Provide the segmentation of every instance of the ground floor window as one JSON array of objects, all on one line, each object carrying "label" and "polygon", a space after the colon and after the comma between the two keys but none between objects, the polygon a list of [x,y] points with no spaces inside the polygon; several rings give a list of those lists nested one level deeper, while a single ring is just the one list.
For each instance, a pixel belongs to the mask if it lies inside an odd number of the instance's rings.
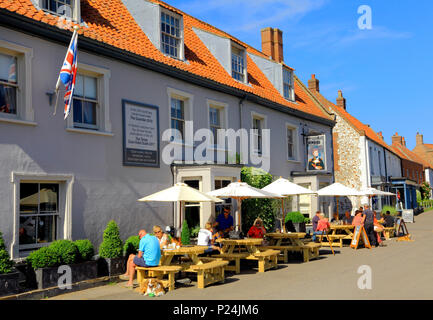
[{"label": "ground floor window", "polygon": [[20,251],[35,248],[54,241],[57,239],[57,234],[59,210],[59,184],[55,183],[22,183],[20,185],[19,216],[19,247]]},{"label": "ground floor window", "polygon": [[[221,199],[225,201],[220,203],[215,203],[215,217],[216,217],[221,213],[223,213],[224,208],[228,207],[231,211],[232,208],[232,205],[231,198],[227,198],[229,199]],[[232,182],[231,180],[217,179],[215,181],[215,190],[223,188],[227,186]],[[232,211],[231,215],[234,217],[234,213]]]}]

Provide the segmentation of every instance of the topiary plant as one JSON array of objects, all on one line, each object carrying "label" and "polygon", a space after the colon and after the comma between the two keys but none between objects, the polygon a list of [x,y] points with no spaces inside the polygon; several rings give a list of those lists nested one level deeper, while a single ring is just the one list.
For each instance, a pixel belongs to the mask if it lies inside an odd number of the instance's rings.
[{"label": "topiary plant", "polygon": [[182,226],[181,237],[181,241],[182,245],[189,245],[190,243],[190,230],[188,226],[187,220],[185,219]]},{"label": "topiary plant", "polygon": [[124,256],[129,257],[130,254],[137,254],[139,246],[139,242],[140,242],[139,236],[135,235],[136,236],[130,236],[125,242],[123,249]]},{"label": "topiary plant", "polygon": [[9,253],[6,249],[2,234],[0,231],[0,274],[4,274],[12,272],[13,263],[10,259]]},{"label": "topiary plant", "polygon": [[50,247],[43,247],[39,249],[31,252],[29,256],[27,258],[27,262],[35,269],[48,267],[52,267],[56,266],[60,264],[60,258],[58,254]]},{"label": "topiary plant", "polygon": [[79,257],[79,252],[77,246],[70,240],[57,240],[53,242],[52,242],[49,247],[53,252],[59,256],[59,263],[62,264],[71,264],[76,263]]},{"label": "topiary plant", "polygon": [[294,212],[289,212],[285,217],[285,223],[290,220],[293,223],[302,223],[306,221],[306,219],[301,213],[297,211],[292,211]]},{"label": "topiary plant", "polygon": [[90,261],[94,254],[94,248],[92,243],[88,239],[84,239],[82,240],[76,240],[74,243],[76,246],[78,250],[78,260],[81,261]]},{"label": "topiary plant", "polygon": [[105,258],[118,258],[122,256],[122,250],[123,252],[122,244],[118,227],[115,221],[111,220],[108,224],[103,234],[103,241],[99,248],[99,253],[100,257]]},{"label": "topiary plant", "polygon": [[390,211],[390,215],[395,216],[399,213],[398,212],[396,208],[392,206],[386,205],[385,204],[382,208],[382,213],[387,213],[385,212]]}]

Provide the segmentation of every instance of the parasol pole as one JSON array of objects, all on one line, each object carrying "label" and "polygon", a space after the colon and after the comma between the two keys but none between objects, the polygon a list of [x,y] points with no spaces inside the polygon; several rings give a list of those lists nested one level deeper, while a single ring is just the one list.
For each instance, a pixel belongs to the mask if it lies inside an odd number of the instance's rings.
[{"label": "parasol pole", "polygon": [[238,198],[237,200],[238,204],[238,209],[237,207],[238,215],[238,226],[237,224],[238,231],[241,231],[241,212],[242,202],[242,198]]},{"label": "parasol pole", "polygon": [[281,199],[282,203],[282,218],[283,216],[282,223],[282,228],[284,233],[286,232],[285,223],[285,219],[284,204],[284,198]]},{"label": "parasol pole", "polygon": [[338,202],[339,196],[336,196],[336,201],[337,199],[336,203],[337,209],[337,221],[339,221],[339,209]]}]

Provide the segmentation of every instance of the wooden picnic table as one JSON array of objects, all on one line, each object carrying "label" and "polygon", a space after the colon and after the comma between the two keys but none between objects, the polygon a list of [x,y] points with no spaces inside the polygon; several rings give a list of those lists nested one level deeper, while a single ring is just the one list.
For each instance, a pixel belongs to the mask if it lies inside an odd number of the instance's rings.
[{"label": "wooden picnic table", "polygon": [[[201,289],[210,284],[217,282],[224,282],[225,278],[224,267],[229,263],[225,261],[216,261],[206,262],[202,261],[199,255],[204,253],[208,247],[204,246],[194,246],[190,247],[182,247],[174,249],[165,249],[161,250],[161,255],[159,267],[151,268],[142,268],[138,267],[136,268],[140,275],[137,274],[137,281],[143,279],[147,276],[154,276],[161,279],[163,275],[170,273],[173,276],[169,279],[170,283],[170,288],[174,288],[174,273],[179,271],[192,272],[197,273],[197,286]],[[180,265],[172,265],[172,258],[177,255],[185,255],[189,257],[192,262],[182,263]],[[177,267],[180,269],[173,269]]]},{"label": "wooden picnic table", "polygon": [[[227,261],[236,261],[236,265],[238,266],[240,259],[254,260],[258,260],[258,266],[259,272],[264,272],[269,269],[277,267],[277,257],[280,252],[279,250],[268,249],[266,250],[261,250],[257,247],[263,243],[263,239],[259,238],[247,238],[243,239],[218,239],[215,241],[222,244],[221,254],[219,256],[223,259]],[[234,252],[236,247],[239,247],[238,253]],[[240,270],[237,266],[237,272]]]},{"label": "wooden picnic table", "polygon": [[265,235],[269,240],[269,245],[263,248],[276,249],[282,252],[283,256],[278,258],[286,263],[288,262],[288,252],[291,251],[297,252],[301,252],[303,255],[304,262],[308,262],[311,258],[317,258],[319,255],[319,249],[321,246],[320,244],[312,243],[305,243],[301,240],[306,236],[306,233],[300,232],[293,232],[289,233],[268,233]]},{"label": "wooden picnic table", "polygon": [[343,240],[352,240],[353,236],[353,233],[355,226],[351,225],[341,225],[331,224],[330,226],[330,230],[329,234],[326,235],[328,241],[323,241],[321,242],[322,246],[330,246],[330,245],[334,246],[338,246],[341,248],[343,245]]}]

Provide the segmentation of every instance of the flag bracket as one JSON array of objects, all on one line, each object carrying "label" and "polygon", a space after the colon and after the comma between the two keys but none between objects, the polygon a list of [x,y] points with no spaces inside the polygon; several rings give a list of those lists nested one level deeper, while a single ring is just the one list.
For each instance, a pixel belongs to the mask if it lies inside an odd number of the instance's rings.
[{"label": "flag bracket", "polygon": [[50,92],[46,92],[47,97],[48,95],[49,102],[49,106],[53,106],[53,97],[55,94],[55,92],[53,91],[48,91]]}]

